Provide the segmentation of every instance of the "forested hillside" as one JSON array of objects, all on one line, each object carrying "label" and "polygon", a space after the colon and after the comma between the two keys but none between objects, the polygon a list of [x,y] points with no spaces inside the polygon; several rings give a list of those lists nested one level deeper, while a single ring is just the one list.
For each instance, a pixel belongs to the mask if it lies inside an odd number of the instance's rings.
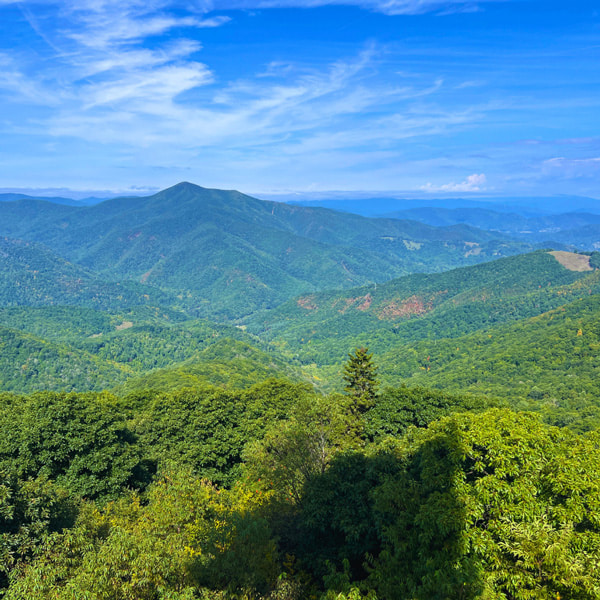
[{"label": "forested hillside", "polygon": [[206,190],[185,184],[148,198],[118,199],[87,208],[7,201],[0,255],[0,595],[9,600],[93,598],[99,600],[378,600],[600,598],[600,457],[597,450],[600,421],[600,256],[545,249],[522,254],[523,246],[465,226],[436,229],[408,221],[378,220],[263,202],[237,193]]},{"label": "forested hillside", "polygon": [[0,307],[17,306],[34,306],[71,305],[96,308],[105,310],[126,308],[147,304],[170,306],[182,302],[178,298],[157,288],[142,285],[133,281],[117,282],[108,282],[89,270],[66,260],[40,244],[7,238],[0,238]]},{"label": "forested hillside", "polygon": [[557,259],[556,253],[540,251],[535,253],[502,259],[484,264],[431,275],[412,275],[381,284],[346,291],[326,292],[299,297],[270,312],[258,314],[248,322],[249,330],[274,342],[279,348],[292,352],[305,362],[325,365],[345,360],[345,348],[363,344],[379,353],[399,351],[402,346],[413,341],[453,338],[513,321],[535,316],[575,300],[600,292],[600,273],[589,265],[592,257],[584,255],[566,254],[588,270],[575,271],[565,267]]},{"label": "forested hillside", "polygon": [[438,271],[526,251],[532,247],[503,236],[464,226],[437,228],[410,221],[371,219],[318,208],[293,207],[286,204],[262,201],[240,193],[205,189],[186,182],[149,197],[111,199],[90,207],[72,207],[35,200],[22,200],[0,203],[0,235],[43,244],[68,261],[93,272],[101,280],[115,282],[130,281],[145,284],[149,295],[157,287],[177,297],[179,303],[199,315],[219,319],[234,319],[262,308],[271,308],[296,295],[325,288],[340,288],[388,280],[392,277],[417,271]]},{"label": "forested hillside", "polygon": [[[58,293],[63,289],[50,268],[40,270],[45,279],[56,284],[56,297],[45,296],[46,300],[31,296],[31,303],[80,303],[105,310],[59,306],[9,307],[0,310],[0,324],[7,328],[2,338],[4,353],[0,370],[4,390],[85,390],[154,388],[167,390],[204,383],[245,385],[259,381],[265,376],[284,374],[295,379],[304,379],[324,390],[339,389],[340,370],[349,349],[366,345],[380,357],[382,383],[395,385],[413,380],[435,386],[494,393],[501,396],[528,397],[530,393],[556,397],[594,389],[593,370],[583,369],[575,380],[567,377],[570,362],[560,359],[553,375],[543,368],[538,377],[512,361],[511,371],[470,382],[472,367],[485,371],[498,355],[514,356],[517,346],[530,338],[539,348],[551,343],[553,352],[560,352],[550,333],[543,320],[530,319],[552,310],[564,308],[569,316],[580,314],[581,327],[589,320],[583,304],[570,303],[600,294],[600,271],[595,269],[595,256],[540,251],[437,274],[407,276],[386,283],[340,292],[325,292],[298,297],[275,309],[238,321],[238,326],[219,325],[194,318],[182,307],[162,307],[159,300],[173,298],[157,290],[155,295],[140,298],[147,305],[136,305],[135,284],[120,286],[83,286],[71,295]],[[38,275],[32,271],[22,288],[35,290]],[[535,390],[547,388],[563,377],[553,395]],[[594,324],[585,325],[586,336],[593,336]],[[38,247],[24,246],[37,257]],[[534,348],[531,360],[538,359]]]},{"label": "forested hillside", "polygon": [[242,387],[272,376],[301,377],[299,369],[280,357],[256,347],[264,344],[235,327],[214,325],[205,321],[192,320],[179,324],[156,318],[152,320],[143,312],[125,313],[126,317],[93,311],[53,308],[49,309],[0,309],[0,323],[19,324],[21,330],[0,326],[0,378],[2,390],[28,392],[36,390],[77,391],[97,391],[117,388],[132,391],[136,389],[173,389],[210,383],[238,387]]}]

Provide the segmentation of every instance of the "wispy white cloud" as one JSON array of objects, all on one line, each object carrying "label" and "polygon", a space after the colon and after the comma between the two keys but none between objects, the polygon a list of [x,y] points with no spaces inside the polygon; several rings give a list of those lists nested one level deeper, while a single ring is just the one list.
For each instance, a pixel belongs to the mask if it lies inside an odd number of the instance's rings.
[{"label": "wispy white cloud", "polygon": [[375,47],[369,47],[352,59],[334,62],[321,68],[286,70],[286,81],[269,81],[259,76],[237,81],[204,96],[201,102],[179,102],[177,96],[183,92],[210,82],[212,75],[208,69],[188,62],[176,67],[169,64],[158,66],[144,74],[136,70],[121,82],[92,81],[80,90],[86,111],[63,111],[49,121],[49,131],[56,136],[76,136],[105,143],[114,142],[131,146],[160,143],[169,147],[202,148],[220,146],[264,152],[266,147],[276,148],[279,155],[298,156],[341,149],[393,146],[399,140],[422,135],[431,135],[480,118],[480,114],[473,110],[449,111],[430,106],[420,111],[409,104],[437,94],[443,85],[441,79],[422,86],[384,84],[371,82],[371,70],[379,55]]},{"label": "wispy white cloud", "polygon": [[420,187],[421,190],[427,192],[480,192],[486,190],[487,179],[485,173],[469,175],[465,180],[459,183],[453,182],[441,185],[434,185],[429,182],[423,186]]},{"label": "wispy white cloud", "polygon": [[[389,14],[414,14],[444,7],[467,7],[467,2],[347,0],[294,0],[289,2],[270,0],[227,0],[196,3],[193,8],[161,0],[41,0],[53,7],[53,19],[43,19],[43,12],[26,15],[40,38],[53,50],[44,64],[35,64],[35,56],[0,54],[0,91],[10,92],[14,105],[23,100],[45,104],[51,109],[37,112],[34,119],[13,121],[13,131],[43,138],[48,155],[79,146],[114,157],[113,164],[150,168],[154,176],[157,164],[173,173],[201,165],[229,181],[232,171],[254,179],[264,173],[274,179],[279,166],[282,184],[285,173],[294,173],[297,181],[324,188],[331,173],[354,187],[367,171],[388,187],[400,170],[416,190],[429,176],[427,170],[410,173],[415,164],[407,139],[420,144],[482,122],[497,106],[477,104],[471,97],[448,105],[442,100],[445,89],[456,89],[456,82],[445,83],[431,68],[427,74],[395,60],[386,64],[390,50],[371,43],[339,60],[339,48],[327,58],[296,62],[288,57],[234,71],[237,77],[227,80],[204,55],[201,28],[227,26],[228,20],[211,11],[232,8],[308,7],[329,4],[350,4]],[[486,188],[486,176],[474,174],[461,182],[425,187],[425,191],[480,191]],[[470,173],[482,166],[465,162],[447,173]],[[79,169],[81,178],[90,177],[90,170]],[[0,124],[6,130],[8,119]]]},{"label": "wispy white cloud", "polygon": [[0,53],[0,98],[3,94],[10,94],[11,97],[17,98],[22,102],[30,104],[49,105],[56,106],[60,104],[61,99],[49,86],[43,77],[31,77],[26,74],[16,60],[6,53]]},{"label": "wispy white cloud", "polygon": [[483,81],[475,80],[469,80],[462,82],[455,86],[455,89],[459,90],[461,89],[476,88],[485,85]]},{"label": "wispy white cloud", "polygon": [[214,8],[225,9],[248,9],[289,8],[297,7],[304,8],[312,8],[321,6],[334,5],[357,6],[369,10],[383,13],[389,15],[416,15],[431,12],[435,12],[447,14],[455,12],[470,11],[476,10],[478,6],[485,3],[500,0],[220,0],[216,0],[209,5]]},{"label": "wispy white cloud", "polygon": [[554,157],[543,161],[541,168],[542,174],[554,177],[559,177],[569,179],[593,177],[597,178],[600,173],[600,157],[582,158],[576,158]]},{"label": "wispy white cloud", "polygon": [[[23,14],[37,34],[52,48],[54,55],[43,67],[25,59],[0,55],[3,68],[0,77],[0,89],[9,90],[19,97],[51,105],[62,104],[63,110],[56,114],[85,112],[100,105],[139,101],[170,102],[181,93],[210,82],[213,78],[211,70],[204,64],[194,59],[203,46],[197,40],[179,36],[174,41],[162,40],[149,47],[145,45],[147,38],[164,34],[174,28],[185,28],[214,27],[227,23],[225,16],[207,19],[194,16],[173,16],[166,10],[169,3],[162,0],[125,0],[118,2],[111,0],[79,0],[75,2],[59,2],[52,22],[60,22],[59,28],[49,26],[23,4]],[[54,4],[49,0],[45,4]]]}]

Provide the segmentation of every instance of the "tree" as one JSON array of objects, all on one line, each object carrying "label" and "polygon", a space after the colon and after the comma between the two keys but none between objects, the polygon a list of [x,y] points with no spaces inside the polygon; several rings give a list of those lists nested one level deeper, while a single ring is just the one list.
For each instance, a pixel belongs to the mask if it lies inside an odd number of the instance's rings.
[{"label": "tree", "polygon": [[21,480],[43,476],[54,481],[61,487],[76,495],[90,499],[108,500],[116,498],[126,488],[142,489],[147,486],[154,470],[154,465],[143,457],[143,449],[128,426],[125,415],[119,408],[115,397],[108,394],[70,394],[47,392],[39,392],[30,397],[4,405],[0,415],[0,469],[12,469]]},{"label": "tree", "polygon": [[426,429],[411,429],[401,438],[387,441],[385,447],[395,457],[400,468],[373,491],[375,523],[379,526],[383,549],[375,561],[375,567],[371,576],[381,597],[392,599],[436,600],[448,598],[490,600],[552,600],[559,598],[582,600],[600,597],[600,437],[597,431],[581,437],[567,430],[544,425],[535,415],[494,409],[480,414],[459,414],[436,421]]},{"label": "tree", "polygon": [[249,444],[245,451],[246,466],[254,479],[270,482],[276,495],[279,499],[301,504],[304,487],[310,480],[323,474],[336,454],[352,448],[360,443],[354,432],[354,416],[348,414],[343,404],[327,398],[311,397],[301,397],[293,408],[289,419],[275,422],[265,433],[262,439]]},{"label": "tree", "polygon": [[363,413],[373,406],[377,392],[378,385],[377,376],[377,369],[372,360],[372,354],[369,353],[367,348],[362,347],[355,349],[354,353],[348,355],[349,359],[344,368],[343,378],[347,383],[345,390],[348,395],[352,398],[354,412]]},{"label": "tree", "polygon": [[0,597],[3,588],[7,587],[10,573],[31,559],[42,546],[44,540],[48,534],[70,527],[74,524],[78,509],[78,502],[64,490],[59,488],[46,478],[40,477],[35,479],[21,480],[14,473],[0,468]]}]

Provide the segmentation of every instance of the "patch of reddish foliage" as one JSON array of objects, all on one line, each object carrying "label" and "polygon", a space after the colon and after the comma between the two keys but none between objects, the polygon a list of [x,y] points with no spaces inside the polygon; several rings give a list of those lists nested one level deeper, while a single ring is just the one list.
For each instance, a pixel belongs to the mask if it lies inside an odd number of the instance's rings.
[{"label": "patch of reddish foliage", "polygon": [[396,319],[422,315],[428,312],[432,309],[432,301],[424,302],[423,299],[414,295],[402,301],[393,301],[384,306],[379,312],[378,318],[382,320],[392,320]]},{"label": "patch of reddish foliage", "polygon": [[373,299],[371,295],[367,294],[364,298],[364,301],[360,305],[356,307],[357,309],[358,310],[365,311],[369,309],[372,303]]},{"label": "patch of reddish foliage", "polygon": [[[343,303],[342,308],[338,309],[339,314],[343,314],[352,307],[354,307],[358,310],[364,311],[368,310],[372,302],[372,298],[370,294],[366,294],[368,295],[354,298],[348,298],[340,299],[336,300],[332,306],[332,309],[341,302]],[[357,306],[356,305],[357,303],[361,303]]]},{"label": "patch of reddish foliage", "polygon": [[314,296],[308,296],[306,297],[302,297],[297,300],[297,305],[302,308],[308,310],[315,310],[319,307],[314,303]]}]

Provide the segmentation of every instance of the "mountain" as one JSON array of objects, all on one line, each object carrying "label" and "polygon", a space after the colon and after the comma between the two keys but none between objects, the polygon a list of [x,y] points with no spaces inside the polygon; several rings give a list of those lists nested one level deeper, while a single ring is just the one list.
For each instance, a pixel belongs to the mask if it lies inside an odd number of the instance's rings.
[{"label": "mountain", "polygon": [[588,251],[595,251],[600,249],[600,223],[595,222],[571,229],[565,229],[552,234],[552,238],[559,243],[572,246],[581,250]]},{"label": "mountain", "polygon": [[79,199],[60,197],[33,196],[20,193],[0,193],[0,202],[13,202],[19,200],[38,200],[54,204],[72,206],[83,206],[92,205],[103,201],[102,198],[91,197]]},{"label": "mountain", "polygon": [[525,251],[532,247],[500,235],[461,225],[444,228],[436,228],[413,221],[390,219],[370,219],[320,208],[305,208],[264,201],[233,191],[209,190],[186,182],[150,196],[112,199],[90,207],[73,207],[30,200],[0,203],[0,235],[41,243],[66,260],[95,273],[101,280],[113,282],[131,281],[168,291],[195,314],[224,320],[240,318],[259,309],[271,308],[296,295],[326,288],[344,288],[385,280],[416,271],[438,271]]},{"label": "mountain", "polygon": [[178,300],[161,290],[133,282],[108,282],[89,270],[72,263],[40,244],[7,238],[0,238],[0,307],[24,306],[74,305],[104,309],[119,309],[141,305],[174,305]]},{"label": "mountain", "polygon": [[427,207],[397,211],[383,215],[387,218],[410,219],[438,227],[445,227],[460,224],[465,224],[489,231],[493,231],[532,243],[545,243],[550,246],[569,246],[584,250],[595,250],[600,247],[600,214],[575,212],[528,217],[515,213],[504,213],[492,210],[479,208],[461,208],[451,209],[435,207]]},{"label": "mountain", "polygon": [[309,198],[298,199],[287,196],[274,196],[294,206],[323,207],[371,217],[386,216],[399,212],[416,209],[428,210],[429,208],[483,210],[489,210],[502,213],[513,213],[527,217],[532,217],[569,212],[589,212],[600,215],[600,201],[596,198],[562,195],[547,197],[474,197],[468,198],[444,197],[440,198],[430,197],[414,198],[392,197],[372,197],[364,194],[360,197],[348,198],[349,193],[333,192],[327,197]]},{"label": "mountain", "polygon": [[583,227],[592,224],[600,224],[600,214],[574,212],[527,217],[517,213],[508,213],[482,208],[459,208],[451,209],[436,207],[424,207],[392,212],[382,216],[387,218],[406,219],[414,220],[438,227],[465,224],[489,231],[493,230],[513,236],[518,235],[525,235],[532,239],[539,240],[541,236],[547,238],[555,232]]},{"label": "mountain", "polygon": [[[383,383],[396,384],[413,375],[413,371],[403,369],[404,356],[415,356],[416,347],[426,347],[432,352],[431,345],[485,331],[491,328],[517,323],[600,292],[600,271],[590,266],[590,256],[561,252],[540,251],[437,274],[407,276],[385,283],[345,291],[327,292],[299,297],[271,311],[255,316],[248,321],[248,330],[271,342],[281,351],[301,361],[310,373],[322,379],[325,387],[340,381],[340,369],[350,350],[365,345],[388,366],[382,368]],[[538,350],[546,349],[541,331]],[[455,347],[454,342],[447,342],[448,348]]]}]

